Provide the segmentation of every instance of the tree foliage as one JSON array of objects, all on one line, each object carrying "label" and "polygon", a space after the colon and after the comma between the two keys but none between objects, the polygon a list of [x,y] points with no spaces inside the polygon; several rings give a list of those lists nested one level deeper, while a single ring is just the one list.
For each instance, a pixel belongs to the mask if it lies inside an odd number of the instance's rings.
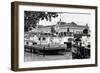
[{"label": "tree foliage", "polygon": [[88,29],[84,29],[83,32],[84,34],[88,34]]},{"label": "tree foliage", "polygon": [[24,24],[25,30],[25,31],[29,31],[27,30],[31,27],[36,28],[37,24],[37,22],[38,24],[40,20],[42,20],[46,19],[46,21],[51,21],[52,17],[53,18],[59,17],[58,16],[57,12],[45,12],[31,11],[25,11],[24,14],[24,22],[25,26]]}]

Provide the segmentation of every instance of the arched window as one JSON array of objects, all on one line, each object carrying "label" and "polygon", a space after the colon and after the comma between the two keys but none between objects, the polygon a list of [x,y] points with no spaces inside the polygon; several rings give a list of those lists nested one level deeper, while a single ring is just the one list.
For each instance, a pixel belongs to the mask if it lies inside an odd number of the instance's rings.
[{"label": "arched window", "polygon": [[70,32],[69,28],[67,28],[67,32]]}]

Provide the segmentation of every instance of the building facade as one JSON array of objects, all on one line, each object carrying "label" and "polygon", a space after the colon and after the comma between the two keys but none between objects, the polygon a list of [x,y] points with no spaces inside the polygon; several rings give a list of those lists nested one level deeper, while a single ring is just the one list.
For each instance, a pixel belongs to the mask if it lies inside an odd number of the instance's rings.
[{"label": "building facade", "polygon": [[[86,28],[88,30],[87,33],[88,31],[87,35],[91,34],[90,33],[90,31],[88,25],[82,26],[83,25],[78,25],[75,23],[74,22],[68,23],[62,22],[61,20],[58,22],[56,23],[58,24],[46,26],[38,25],[38,28],[33,28],[27,33],[24,34],[28,36],[25,36],[25,46],[29,40],[30,41],[29,44],[30,42],[32,46],[32,42],[33,44],[34,42],[38,44],[44,45],[53,44],[60,44],[58,45],[64,44],[64,43],[69,41],[69,39],[74,39],[74,35],[77,35],[75,34],[79,35],[83,35],[85,33],[83,32]],[[29,39],[26,39],[27,38]]]}]

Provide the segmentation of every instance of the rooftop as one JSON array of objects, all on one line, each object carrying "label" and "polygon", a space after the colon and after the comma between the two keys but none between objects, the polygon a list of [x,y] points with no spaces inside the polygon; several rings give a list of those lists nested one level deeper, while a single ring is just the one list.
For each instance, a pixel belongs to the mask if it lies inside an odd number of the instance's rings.
[{"label": "rooftop", "polygon": [[56,23],[58,24],[44,26],[42,25],[38,25],[38,28],[43,28],[47,27],[50,28],[56,26],[63,27],[67,27],[65,26],[70,27],[89,27],[85,25],[86,26],[80,25],[78,25],[74,22],[68,23],[60,21],[58,22]]}]

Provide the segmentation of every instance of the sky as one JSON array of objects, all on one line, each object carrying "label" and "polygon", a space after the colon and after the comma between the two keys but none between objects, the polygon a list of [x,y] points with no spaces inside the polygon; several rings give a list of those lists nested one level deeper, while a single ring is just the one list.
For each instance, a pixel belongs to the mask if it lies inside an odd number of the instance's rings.
[{"label": "sky", "polygon": [[50,21],[42,20],[38,23],[41,25],[45,25],[43,26],[49,25],[53,25],[57,23],[60,19],[60,17],[62,21],[67,23],[74,22],[78,24],[76,25],[86,25],[86,24],[90,25],[91,23],[91,15],[90,14],[78,13],[63,13],[59,14],[60,15],[56,18],[52,18],[52,19],[51,23]]}]

